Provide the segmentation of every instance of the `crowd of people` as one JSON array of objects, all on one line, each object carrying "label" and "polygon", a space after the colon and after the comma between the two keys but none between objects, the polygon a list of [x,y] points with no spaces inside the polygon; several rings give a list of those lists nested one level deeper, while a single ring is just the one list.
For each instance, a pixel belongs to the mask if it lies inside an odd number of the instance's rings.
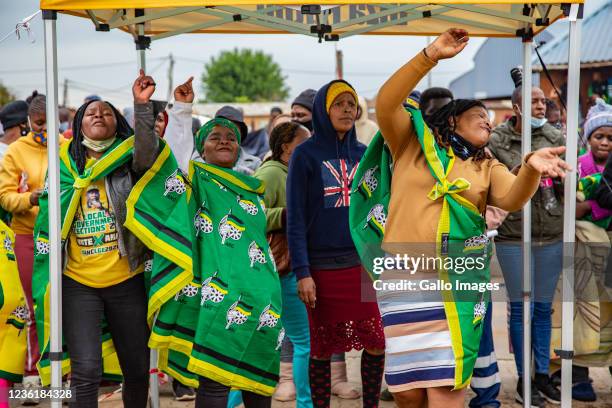
[{"label": "crowd of people", "polygon": [[[455,57],[470,40],[466,31],[451,28],[394,73],[378,91],[373,122],[364,98],[345,80],[333,80],[317,90],[306,89],[293,101],[290,114],[274,108],[267,127],[249,132],[242,111],[230,105],[222,107],[209,122],[196,125],[192,116],[194,96],[191,78],[176,88],[172,105],[153,100],[155,80],[141,71],[133,86],[134,106],[124,115],[110,103],[93,94],[75,111],[62,110],[59,144],[62,259],[62,356],[49,352],[49,195],[46,181],[47,163],[46,98],[35,92],[25,101],[13,101],[0,109],[0,235],[0,392],[21,381],[28,390],[50,383],[50,358],[61,359],[64,378],[77,393],[70,407],[97,407],[101,381],[121,383],[121,397],[126,408],[146,407],[149,396],[149,349],[158,349],[157,368],[172,378],[175,398],[195,401],[195,407],[232,408],[242,401],[247,408],[270,407],[273,399],[296,402],[297,408],[330,407],[332,395],[361,400],[364,408],[377,407],[381,399],[393,399],[399,407],[464,407],[468,385],[475,391],[469,407],[499,407],[500,377],[493,344],[491,291],[460,292],[455,286],[489,283],[493,229],[498,231],[495,248],[508,294],[510,341],[517,367],[516,401],[523,402],[523,378],[533,370],[522,366],[525,351],[534,354],[532,406],[560,402],[558,365],[550,356],[560,339],[559,284],[563,249],[563,180],[568,170],[561,114],[537,86],[532,89],[532,152],[522,157],[521,85],[512,93],[513,117],[494,128],[482,101],[456,98],[445,88],[432,88],[420,93],[414,88],[441,60]],[[601,100],[592,107],[582,127],[589,149],[578,158],[579,186],[576,219],[577,328],[572,397],[585,401],[596,400],[588,367],[612,365],[611,275],[608,260],[612,211],[612,107]],[[532,351],[523,350],[522,207],[532,200]],[[380,277],[388,284],[408,279],[422,287],[441,279],[454,284],[435,291],[375,290],[372,253],[392,265]],[[403,256],[456,261],[462,257],[484,259],[483,267],[462,271],[456,265],[411,269],[392,263]],[[361,349],[361,388],[348,384],[344,352]]]}]

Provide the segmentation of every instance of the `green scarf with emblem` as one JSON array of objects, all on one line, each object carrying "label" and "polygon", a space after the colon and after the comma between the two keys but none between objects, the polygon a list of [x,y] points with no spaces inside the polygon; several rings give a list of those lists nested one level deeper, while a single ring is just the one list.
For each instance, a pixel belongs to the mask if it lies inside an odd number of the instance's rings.
[{"label": "green scarf with emblem", "polygon": [[[190,168],[189,211],[182,215],[190,224],[193,247],[193,280],[163,306],[153,325],[150,347],[159,349],[159,368],[184,384],[194,387],[198,386],[198,376],[203,376],[231,387],[264,395],[271,395],[278,381],[280,344],[284,335],[280,322],[281,298],[279,279],[265,233],[266,221],[262,197],[264,185],[258,180],[225,168],[191,161]],[[160,187],[146,186],[142,195],[159,194]],[[155,260],[152,267],[157,270]]]},{"label": "green scarf with emblem", "polygon": [[[470,182],[462,178],[451,180],[447,179],[456,158],[451,149],[445,150],[438,145],[432,132],[423,121],[420,110],[408,107],[416,133],[433,179],[428,199],[440,202],[443,209],[437,226],[436,255],[441,261],[443,267],[438,270],[438,279],[451,284],[452,289],[441,291],[449,327],[455,362],[455,390],[469,385],[478,352],[482,330],[482,324],[488,299],[488,291],[479,292],[474,285],[488,283],[490,278],[489,267],[491,244],[487,238],[484,218],[473,204],[458,194],[470,188]],[[353,182],[349,215],[351,234],[364,266],[374,280],[380,278],[373,271],[374,259],[386,256],[381,247],[391,193],[392,165],[391,155],[380,132],[372,140],[362,159]],[[460,265],[468,258],[473,258],[472,265],[480,257],[482,267],[468,268]]]},{"label": "green scarf with emblem", "polygon": [[[182,233],[190,233],[181,230],[180,217],[164,218],[176,211],[186,211],[186,195],[176,187],[167,192],[162,200],[158,196],[151,205],[155,208],[164,210],[153,217],[147,218],[148,222],[157,225],[163,224],[164,236],[160,233],[155,237],[142,234],[138,227],[138,208],[132,204],[138,200],[133,196],[140,193],[139,186],[153,179],[157,180],[155,174],[162,169],[172,168],[177,169],[176,161],[165,143],[161,141],[159,154],[154,165],[135,185],[128,199],[128,211],[126,224],[145,244],[157,248],[155,244],[161,239],[165,240],[165,245],[173,247],[174,251],[158,251],[168,258],[155,254],[161,259],[157,264],[165,266],[164,277],[152,284],[151,270],[146,275],[147,286],[150,286],[148,315],[153,316],[162,304],[185,284],[191,280],[191,245],[181,246],[183,241],[177,237]],[[61,237],[64,256],[72,225],[82,193],[90,184],[105,177],[132,159],[134,144],[134,136],[122,140],[117,139],[105,153],[92,165],[79,174],[77,167],[69,152],[70,141],[60,146],[60,183]],[[39,344],[42,356],[37,366],[44,386],[50,382],[50,325],[49,260],[48,195],[46,187],[39,201],[40,209],[34,230],[35,246],[33,285],[33,294]],[[104,378],[117,381],[121,381],[121,371],[107,322],[102,320],[102,340],[103,374]],[[63,375],[70,372],[69,351],[63,343],[62,352],[62,369]]]}]

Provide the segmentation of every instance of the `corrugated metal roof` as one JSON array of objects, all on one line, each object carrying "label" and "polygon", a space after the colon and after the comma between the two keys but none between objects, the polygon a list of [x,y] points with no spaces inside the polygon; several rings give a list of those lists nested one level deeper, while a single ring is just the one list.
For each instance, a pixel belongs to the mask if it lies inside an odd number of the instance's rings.
[{"label": "corrugated metal roof", "polygon": [[[612,1],[609,1],[591,15],[584,19],[582,27],[581,48],[581,63],[612,62]],[[566,29],[565,35],[559,37],[554,41],[545,45],[540,49],[540,53],[544,62],[548,66],[560,66],[567,65],[568,57],[568,33]],[[540,66],[539,61],[536,56],[533,62],[535,68]]]},{"label": "corrugated metal roof", "polygon": [[[519,39],[491,38],[485,41],[474,57],[474,68],[451,82],[449,88],[456,98],[469,98],[486,99],[505,98],[510,96],[514,88],[510,73],[511,69],[522,64],[522,43]],[[538,42],[552,41],[552,36],[545,31],[535,37]],[[538,77],[534,77],[534,83],[538,82]]]}]

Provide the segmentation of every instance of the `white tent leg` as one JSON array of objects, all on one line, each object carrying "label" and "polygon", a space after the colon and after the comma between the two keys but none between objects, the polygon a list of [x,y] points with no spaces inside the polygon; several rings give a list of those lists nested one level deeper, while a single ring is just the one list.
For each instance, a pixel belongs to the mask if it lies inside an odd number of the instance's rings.
[{"label": "white tent leg", "polygon": [[[523,393],[524,407],[529,408],[531,405],[531,348],[531,290],[532,292],[531,278],[531,200],[523,207],[523,302],[523,328],[524,332],[523,341]],[[532,149],[531,144],[531,111],[532,89],[532,66],[531,62],[532,56],[532,44],[531,39],[523,41],[523,69],[522,92],[522,104],[521,108],[522,116],[522,157],[525,157]]]},{"label": "white tent leg", "polygon": [[[145,47],[140,44],[137,43],[137,56],[138,68],[141,69],[146,72],[146,51]],[[138,33],[139,37],[144,36],[145,31],[144,30],[144,24],[139,24],[138,27]]]},{"label": "white tent leg", "polygon": [[[150,376],[149,380],[150,382],[149,387],[151,408],[160,408],[159,391],[159,383],[157,371],[158,354],[158,350],[154,349],[150,349]],[[146,46],[144,43],[137,41],[136,44],[137,53],[138,69],[142,69],[146,73]],[[138,32],[139,38],[143,38],[145,31],[144,24],[138,24]]]},{"label": "white tent leg", "polygon": [[[59,183],[60,179],[59,162],[59,141],[58,92],[57,63],[57,46],[56,27],[57,11],[43,11],[44,27],[46,94],[47,99],[46,108],[48,143],[48,162],[49,226],[50,261],[49,265],[50,299],[50,350],[49,357],[51,364],[51,387],[58,388],[62,386],[62,370],[61,366],[62,354],[62,322],[61,279],[62,275],[61,262],[61,229]],[[60,400],[51,401],[51,408],[59,408],[63,405]]]},{"label": "white tent leg", "polygon": [[[572,367],[573,345],[574,301],[574,261],[576,193],[577,174],[574,170],[568,174],[565,180],[564,201],[564,228],[563,232],[564,244],[564,256],[562,280],[562,349],[556,352],[561,356],[562,372],[562,382],[561,387],[562,407],[567,408],[572,407]],[[577,169],[578,112],[579,106],[580,57],[582,5],[574,4],[570,8],[568,79],[566,160],[573,169]]]}]

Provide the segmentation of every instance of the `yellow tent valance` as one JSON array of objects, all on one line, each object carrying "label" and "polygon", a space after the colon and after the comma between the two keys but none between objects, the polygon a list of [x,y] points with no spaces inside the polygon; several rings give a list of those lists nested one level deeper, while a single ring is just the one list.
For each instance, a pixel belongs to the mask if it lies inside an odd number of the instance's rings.
[{"label": "yellow tent valance", "polygon": [[300,6],[290,1],[271,0],[264,3],[235,0],[218,1],[194,0],[41,0],[41,9],[52,10],[91,19],[98,30],[118,29],[135,33],[135,25],[144,23],[145,33],[156,40],[183,33],[302,34],[317,37],[341,39],[355,35],[436,35],[452,27],[464,28],[473,36],[502,37],[515,37],[520,30],[532,31],[536,34],[564,15],[563,4],[546,1],[525,3],[517,0],[496,1],[491,0],[484,5],[463,0],[427,3],[412,1],[402,1],[386,4],[364,1],[354,5],[344,0],[335,0],[318,3],[327,7],[320,16],[301,14]]}]

